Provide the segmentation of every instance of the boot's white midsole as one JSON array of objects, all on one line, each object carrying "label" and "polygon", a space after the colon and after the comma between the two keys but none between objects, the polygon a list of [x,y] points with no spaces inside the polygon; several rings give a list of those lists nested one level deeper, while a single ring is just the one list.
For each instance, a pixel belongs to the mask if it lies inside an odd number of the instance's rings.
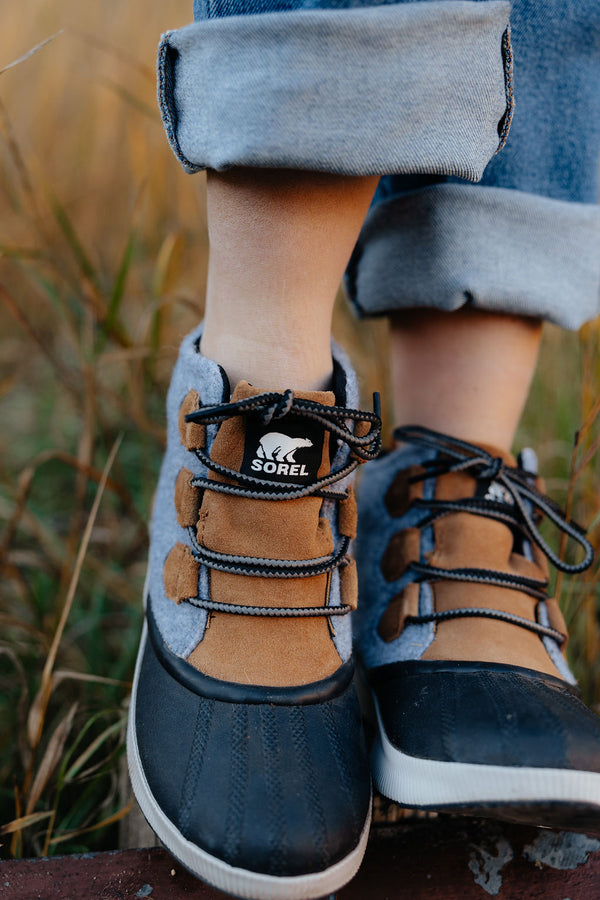
[{"label": "boot's white midsole", "polygon": [[600,773],[563,769],[475,764],[443,761],[416,757],[403,753],[392,745],[385,733],[376,697],[373,696],[378,724],[378,735],[372,750],[372,772],[375,785],[382,794],[398,803],[410,806],[436,807],[454,804],[556,802],[595,804],[600,808]]},{"label": "boot's white midsole", "polygon": [[190,871],[223,891],[252,900],[312,900],[334,892],[348,882],[358,870],[366,848],[370,825],[370,813],[366,822],[357,847],[346,857],[327,869],[319,872],[300,876],[273,876],[235,867],[213,856],[185,838],[173,823],[167,818],[155,799],[147,782],[140,758],[135,728],[135,701],[139,676],[147,635],[147,626],[144,625],[133,685],[127,733],[127,754],[131,783],[138,803],[146,819],[161,841]]}]

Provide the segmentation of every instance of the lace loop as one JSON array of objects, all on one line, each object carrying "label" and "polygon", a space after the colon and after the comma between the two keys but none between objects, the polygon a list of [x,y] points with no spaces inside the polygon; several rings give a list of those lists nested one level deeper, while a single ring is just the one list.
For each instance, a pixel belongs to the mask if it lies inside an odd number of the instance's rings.
[{"label": "lace loop", "polygon": [[[344,490],[330,490],[329,486],[349,476],[360,463],[378,456],[381,445],[381,423],[378,413],[378,400],[374,398],[375,413],[321,404],[315,401],[297,398],[290,389],[282,393],[266,392],[242,400],[203,407],[184,416],[187,422],[218,425],[236,416],[257,417],[265,427],[273,421],[289,415],[311,419],[321,425],[325,431],[347,445],[350,452],[338,468],[308,483],[283,483],[234,470],[213,460],[204,448],[195,448],[191,451],[208,470],[227,480],[219,481],[201,475],[195,476],[190,483],[194,487],[234,496],[273,501],[282,501],[312,496],[335,501],[345,500],[349,493]],[[305,560],[273,559],[225,553],[207,548],[199,543],[194,527],[187,527],[193,556],[200,565],[225,573],[267,578],[309,577],[329,573],[348,564],[349,538],[342,535],[330,555]],[[193,605],[211,611],[253,616],[286,617],[342,616],[351,612],[351,606],[343,603],[338,606],[278,608],[216,602],[206,598],[196,597],[187,600]],[[361,433],[367,424],[366,433]]]},{"label": "lace loop", "polygon": [[[555,567],[567,573],[581,572],[591,564],[594,550],[578,524],[568,520],[558,506],[535,487],[531,474],[520,468],[507,465],[501,457],[493,456],[484,449],[452,437],[416,425],[396,429],[394,436],[399,440],[433,449],[442,455],[423,463],[425,473],[411,476],[410,482],[414,483],[454,472],[468,472],[475,480],[489,483],[486,497],[464,497],[456,500],[415,498],[412,506],[429,512],[417,525],[421,529],[430,525],[441,516],[461,512],[487,517],[501,521],[514,531],[519,531],[539,548]],[[412,561],[408,567],[414,574],[416,582],[452,581],[496,586],[524,593],[543,603],[547,598],[548,581],[491,569],[471,568],[442,568],[426,562]],[[492,618],[518,626],[554,641],[561,647],[566,641],[566,635],[553,628],[504,610],[475,607],[458,607],[405,618],[407,624],[422,624],[469,617]],[[540,533],[536,518],[546,515],[558,530],[574,540],[584,551],[584,560],[575,564],[568,564],[551,549]],[[490,497],[490,485],[495,485]]]},{"label": "lace loop", "polygon": [[406,624],[423,624],[459,618],[468,618],[472,617],[483,618],[490,618],[516,625],[544,637],[549,637],[557,642],[561,646],[566,642],[566,636],[557,630],[533,621],[502,610],[474,607],[465,607],[457,609],[437,612],[416,616],[406,616]]},{"label": "lace loop", "polygon": [[461,568],[451,569],[438,567],[428,564],[413,562],[408,567],[417,574],[416,580],[432,582],[446,580],[484,584],[514,589],[525,593],[539,600],[547,599],[546,589],[549,583],[545,580],[539,580],[481,568]]},{"label": "lace loop", "polygon": [[291,411],[294,399],[294,392],[288,389],[269,407],[261,414],[260,418],[264,425],[270,424],[272,420],[281,418]]},{"label": "lace loop", "polygon": [[[185,421],[206,424],[218,424],[237,415],[256,414],[268,424],[269,416],[280,418],[291,413],[297,416],[312,419],[349,446],[353,455],[364,461],[375,459],[379,454],[381,447],[381,422],[379,416],[375,413],[327,405],[295,397],[292,391],[287,391],[283,394],[276,392],[267,392],[242,400],[211,406],[203,407],[186,415]],[[355,434],[354,425],[364,423],[370,426],[366,434],[362,435]],[[232,475],[240,475],[234,471]]]},{"label": "lace loop", "polygon": [[[326,499],[340,500],[346,497],[345,493],[326,490],[329,486],[351,474],[361,462],[375,459],[379,454],[381,447],[381,421],[377,413],[324,405],[316,402],[295,397],[291,390],[284,393],[266,392],[247,399],[225,404],[203,407],[185,416],[186,421],[207,424],[220,424],[227,419],[240,415],[256,415],[264,421],[265,415],[280,418],[291,413],[296,416],[312,419],[350,448],[350,457],[342,467],[310,483],[302,484],[291,482],[283,484],[264,477],[260,478],[231,469],[214,461],[206,451],[200,448],[193,450],[197,457],[207,469],[228,479],[234,484],[220,483],[198,475],[194,480],[193,485],[239,496],[251,496],[256,499],[279,500],[288,500],[311,496],[320,496]],[[360,423],[369,424],[369,429],[365,435],[355,435],[355,426]],[[378,408],[378,395],[374,395],[374,407]]]},{"label": "lace loop", "polygon": [[345,616],[352,611],[352,607],[346,604],[334,607],[330,606],[316,607],[283,607],[249,606],[211,601],[199,598],[192,598],[187,601],[192,605],[209,611],[230,613],[249,616],[259,616],[273,618],[309,618],[322,616],[327,617]]},{"label": "lace loop", "polygon": [[326,573],[342,565],[346,559],[349,546],[349,539],[343,537],[332,554],[314,559],[298,560],[271,559],[231,554],[227,554],[209,549],[199,544],[194,533],[194,529],[190,529],[190,534],[194,557],[203,564],[216,570],[236,574],[270,578],[305,577]]},{"label": "lace loop", "polygon": [[[575,522],[567,520],[561,509],[532,484],[531,474],[517,467],[508,466],[500,457],[494,457],[484,449],[458,439],[416,426],[407,426],[396,429],[394,436],[399,440],[435,449],[448,457],[424,463],[427,470],[424,475],[413,478],[425,480],[449,472],[468,472],[478,480],[492,480],[501,485],[511,498],[515,508],[512,518],[516,526],[522,528],[530,539],[556,568],[568,574],[576,574],[588,568],[593,560],[593,549],[582,528]],[[532,512],[536,510],[550,520],[556,528],[577,543],[584,551],[584,558],[578,563],[570,564],[560,558],[545,541],[538,528]],[[484,514],[481,498],[465,498],[460,505],[463,510]],[[447,501],[446,506],[451,507],[453,501]]]},{"label": "lace loop", "polygon": [[493,459],[493,460],[491,465],[486,469],[481,472],[481,477],[487,479],[489,478],[491,480],[496,479],[503,467],[503,461],[501,457],[497,457]]}]

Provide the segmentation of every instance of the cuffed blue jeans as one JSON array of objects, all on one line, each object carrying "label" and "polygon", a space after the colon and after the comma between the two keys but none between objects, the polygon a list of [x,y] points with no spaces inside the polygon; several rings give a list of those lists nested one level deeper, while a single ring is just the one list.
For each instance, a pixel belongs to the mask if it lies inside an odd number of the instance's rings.
[{"label": "cuffed blue jeans", "polygon": [[549,320],[573,329],[598,314],[600,302],[600,235],[599,180],[600,132],[600,3],[596,0],[424,0],[370,4],[367,0],[194,0],[195,23],[163,36],[159,50],[159,101],[168,138],[185,171],[251,166],[383,176],[347,270],[346,283],[354,307],[365,316],[419,307],[453,310],[466,305]]}]

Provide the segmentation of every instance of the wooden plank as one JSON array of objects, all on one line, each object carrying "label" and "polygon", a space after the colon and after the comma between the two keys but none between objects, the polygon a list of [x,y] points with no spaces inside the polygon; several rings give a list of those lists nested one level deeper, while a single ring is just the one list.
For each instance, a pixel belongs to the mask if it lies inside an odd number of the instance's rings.
[{"label": "wooden plank", "polygon": [[424,821],[389,829],[381,829],[372,835],[363,866],[357,878],[339,893],[339,900],[363,900],[367,897],[380,900],[478,900],[493,897],[503,900],[596,900],[600,897],[600,841],[582,835],[441,816],[437,822]]},{"label": "wooden plank", "polygon": [[[337,900],[465,900],[486,900],[491,896],[503,900],[598,900],[600,896],[600,841],[585,836],[450,817],[434,819],[401,820],[393,826],[379,825],[374,828],[364,863],[355,880],[338,893]],[[225,895],[205,885],[189,874],[164,849],[153,848],[40,860],[9,861],[0,863],[0,897],[4,900],[150,900],[182,900],[193,897],[197,900],[223,900]]]}]

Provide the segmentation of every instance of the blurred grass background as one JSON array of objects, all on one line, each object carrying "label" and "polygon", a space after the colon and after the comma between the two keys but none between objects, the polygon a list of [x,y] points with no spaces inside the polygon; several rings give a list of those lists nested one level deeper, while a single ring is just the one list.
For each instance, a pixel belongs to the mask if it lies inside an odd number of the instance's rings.
[{"label": "blurred grass background", "polygon": [[[167,146],[155,102],[154,59],[159,33],[191,21],[191,0],[85,4],[69,0],[4,0],[0,46],[0,489],[0,824],[4,824],[0,857],[115,848],[117,824],[130,807],[118,779],[127,699],[141,621],[141,594],[146,560],[146,526],[164,441],[163,399],[180,338],[201,318],[207,256],[203,176],[185,176]],[[578,336],[547,329],[541,363],[518,441],[537,447],[550,493],[590,529],[594,544],[599,545],[599,324],[588,325]],[[560,579],[558,589],[573,632],[569,654],[589,702],[600,702],[598,595],[598,565],[578,579]],[[355,356],[365,396],[387,383],[385,322],[357,326],[340,298],[335,318],[335,335]],[[16,65],[10,64],[53,35],[53,39]]]}]

